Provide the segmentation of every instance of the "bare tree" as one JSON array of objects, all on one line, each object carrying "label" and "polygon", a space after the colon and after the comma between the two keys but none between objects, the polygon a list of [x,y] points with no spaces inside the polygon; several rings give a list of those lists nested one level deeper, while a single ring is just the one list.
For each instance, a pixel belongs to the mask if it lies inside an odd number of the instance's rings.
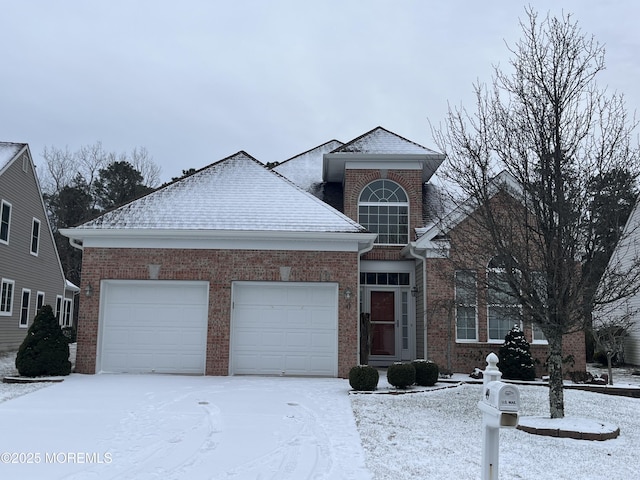
[{"label": "bare tree", "polygon": [[40,178],[41,186],[46,193],[50,193],[59,191],[64,187],[70,185],[75,175],[76,167],[75,154],[69,151],[68,147],[61,149],[54,147],[44,147],[42,155],[46,166],[46,175]]},{"label": "bare tree", "polygon": [[608,376],[608,383],[613,386],[613,372],[612,365],[614,357],[623,358],[625,341],[630,334],[636,327],[636,323],[634,318],[638,313],[637,309],[633,309],[626,301],[622,310],[619,305],[614,306],[601,307],[594,310],[593,336],[597,345],[605,352],[607,360]]},{"label": "bare tree", "polygon": [[[524,316],[542,330],[549,344],[549,402],[551,419],[564,417],[562,337],[584,329],[584,303],[587,281],[580,266],[590,238],[589,181],[597,175],[638,163],[638,147],[630,142],[637,122],[627,115],[622,96],[598,88],[594,79],[604,68],[604,48],[591,37],[585,36],[569,14],[559,18],[547,16],[539,22],[537,13],[528,7],[525,21],[521,21],[523,37],[511,50],[510,73],[495,67],[491,85],[475,84],[476,110],[472,115],[465,108],[450,109],[443,129],[433,131],[436,143],[448,157],[447,176],[458,184],[464,195],[475,208],[473,217],[474,227],[482,232],[476,251],[483,249],[500,259],[500,275],[493,275],[494,289],[517,300]],[[593,296],[590,301],[600,304],[628,296],[640,288],[639,264],[620,264],[606,272],[611,289],[603,296]],[[515,182],[502,181],[511,177]],[[496,198],[496,188],[502,192]]]},{"label": "bare tree", "polygon": [[144,185],[154,188],[160,185],[161,179],[161,167],[155,163],[146,148],[142,147],[134,147],[129,156],[129,163],[137,170],[141,173]]}]

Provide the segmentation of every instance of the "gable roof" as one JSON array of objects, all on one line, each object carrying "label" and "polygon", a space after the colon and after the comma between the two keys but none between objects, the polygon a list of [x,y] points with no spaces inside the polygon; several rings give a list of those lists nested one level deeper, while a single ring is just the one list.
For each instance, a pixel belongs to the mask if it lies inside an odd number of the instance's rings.
[{"label": "gable roof", "polygon": [[[449,212],[444,212],[440,220],[436,220],[422,228],[417,228],[416,231],[418,238],[411,246],[418,249],[433,249],[435,245],[439,245],[438,240],[441,236],[445,236],[478,208],[478,204],[476,199],[470,197],[458,204],[451,206]],[[497,194],[502,191],[506,191],[516,198],[523,198],[524,193],[521,186],[513,175],[506,170],[503,170],[492,178],[489,183],[487,191],[489,198],[493,198]]]},{"label": "gable roof", "polygon": [[[4,175],[14,163],[20,161],[19,167],[23,169],[27,168],[30,171],[31,175],[25,177],[26,179],[19,184],[19,194],[24,197],[24,195],[38,197],[39,208],[41,208],[41,218],[43,218],[48,238],[53,246],[53,250],[56,262],[61,278],[66,282],[64,272],[54,238],[48,215],[35,165],[27,143],[4,142],[0,142],[0,176]],[[44,239],[45,232],[42,233]]]},{"label": "gable roof", "polygon": [[100,216],[75,228],[62,231],[65,235],[82,239],[82,231],[99,230],[199,230],[273,232],[331,232],[354,233],[366,232],[364,227],[298,187],[277,173],[271,171],[243,150],[235,154],[165,186],[147,195]]},{"label": "gable roof", "polygon": [[27,144],[22,143],[4,142],[0,142],[0,176],[9,165],[11,161],[15,159],[19,152],[27,146]]},{"label": "gable roof", "polygon": [[390,154],[394,155],[401,154],[412,154],[416,155],[433,154],[438,153],[398,135],[380,126],[378,126],[370,131],[343,145],[335,149],[330,153],[352,153],[375,154],[385,155]]},{"label": "gable roof", "polygon": [[358,164],[363,168],[390,168],[388,164],[393,163],[393,168],[400,168],[421,169],[423,182],[428,181],[443,161],[445,156],[378,126],[372,130],[343,145],[324,155],[323,162],[323,180],[327,182],[342,182],[347,162],[353,165]]},{"label": "gable roof", "polygon": [[318,184],[322,183],[322,177],[323,155],[340,147],[343,143],[337,140],[332,140],[302,153],[282,162],[272,169],[279,173],[300,187],[307,191],[312,192]]}]

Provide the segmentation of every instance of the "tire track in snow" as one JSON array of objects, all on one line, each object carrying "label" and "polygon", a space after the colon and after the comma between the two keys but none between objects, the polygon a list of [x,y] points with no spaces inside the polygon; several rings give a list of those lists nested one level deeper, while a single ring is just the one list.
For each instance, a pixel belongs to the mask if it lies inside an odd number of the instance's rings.
[{"label": "tire track in snow", "polygon": [[275,448],[257,459],[211,478],[219,480],[245,479],[249,478],[259,480],[278,480],[329,479],[329,475],[333,462],[327,447],[329,439],[313,411],[294,402],[287,403],[293,408],[292,413],[285,416],[282,421],[295,423],[300,429],[294,435],[279,440]]},{"label": "tire track in snow", "polygon": [[[219,423],[219,409],[204,402],[198,402],[194,392],[180,394],[176,393],[171,399],[158,403],[153,400],[154,394],[147,394],[148,401],[143,406],[129,411],[127,416],[121,420],[108,440],[105,450],[113,454],[113,462],[108,466],[108,474],[103,465],[95,468],[89,468],[68,477],[68,480],[82,480],[93,477],[100,478],[147,480],[164,479],[162,480],[189,478],[188,472],[206,460],[206,456],[215,450],[218,444],[214,436],[220,432]],[[158,434],[158,418],[176,424],[169,436]],[[199,413],[185,412],[181,404],[186,403],[187,409],[193,396],[193,403],[199,404]],[[118,465],[118,458],[126,459],[125,466]],[[122,444],[128,445],[124,450],[117,447]],[[177,408],[176,413],[167,413],[173,408]],[[163,425],[161,431],[165,431],[167,426]],[[202,397],[202,392],[198,392],[198,396]]]}]

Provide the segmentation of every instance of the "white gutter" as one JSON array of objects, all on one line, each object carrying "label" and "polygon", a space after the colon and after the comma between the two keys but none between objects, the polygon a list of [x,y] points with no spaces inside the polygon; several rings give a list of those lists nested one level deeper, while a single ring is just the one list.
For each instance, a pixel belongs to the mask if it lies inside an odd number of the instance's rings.
[{"label": "white gutter", "polygon": [[78,243],[77,239],[70,237],[69,238],[69,242],[71,246],[82,251],[83,251],[84,247],[83,247],[82,243]]},{"label": "white gutter", "polygon": [[408,246],[409,246],[408,253],[414,258],[422,262],[423,278],[423,283],[422,287],[423,297],[423,327],[424,347],[423,356],[424,360],[428,360],[428,356],[427,315],[427,280],[426,259],[426,255],[423,257],[417,253],[415,247],[415,243],[411,242]]}]

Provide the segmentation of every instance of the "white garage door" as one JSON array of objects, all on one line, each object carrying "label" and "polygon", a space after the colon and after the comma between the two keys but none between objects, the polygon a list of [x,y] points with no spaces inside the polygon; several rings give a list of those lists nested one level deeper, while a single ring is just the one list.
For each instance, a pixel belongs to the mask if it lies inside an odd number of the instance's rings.
[{"label": "white garage door", "polygon": [[337,377],[338,356],[337,351],[337,305],[338,287],[335,283],[233,282],[233,295],[231,365],[231,374],[305,375]]},{"label": "white garage door", "polygon": [[110,280],[102,282],[101,313],[101,335],[99,345],[98,371],[130,373],[161,373],[204,374],[205,368],[208,304],[208,282],[170,281],[123,281]]}]

